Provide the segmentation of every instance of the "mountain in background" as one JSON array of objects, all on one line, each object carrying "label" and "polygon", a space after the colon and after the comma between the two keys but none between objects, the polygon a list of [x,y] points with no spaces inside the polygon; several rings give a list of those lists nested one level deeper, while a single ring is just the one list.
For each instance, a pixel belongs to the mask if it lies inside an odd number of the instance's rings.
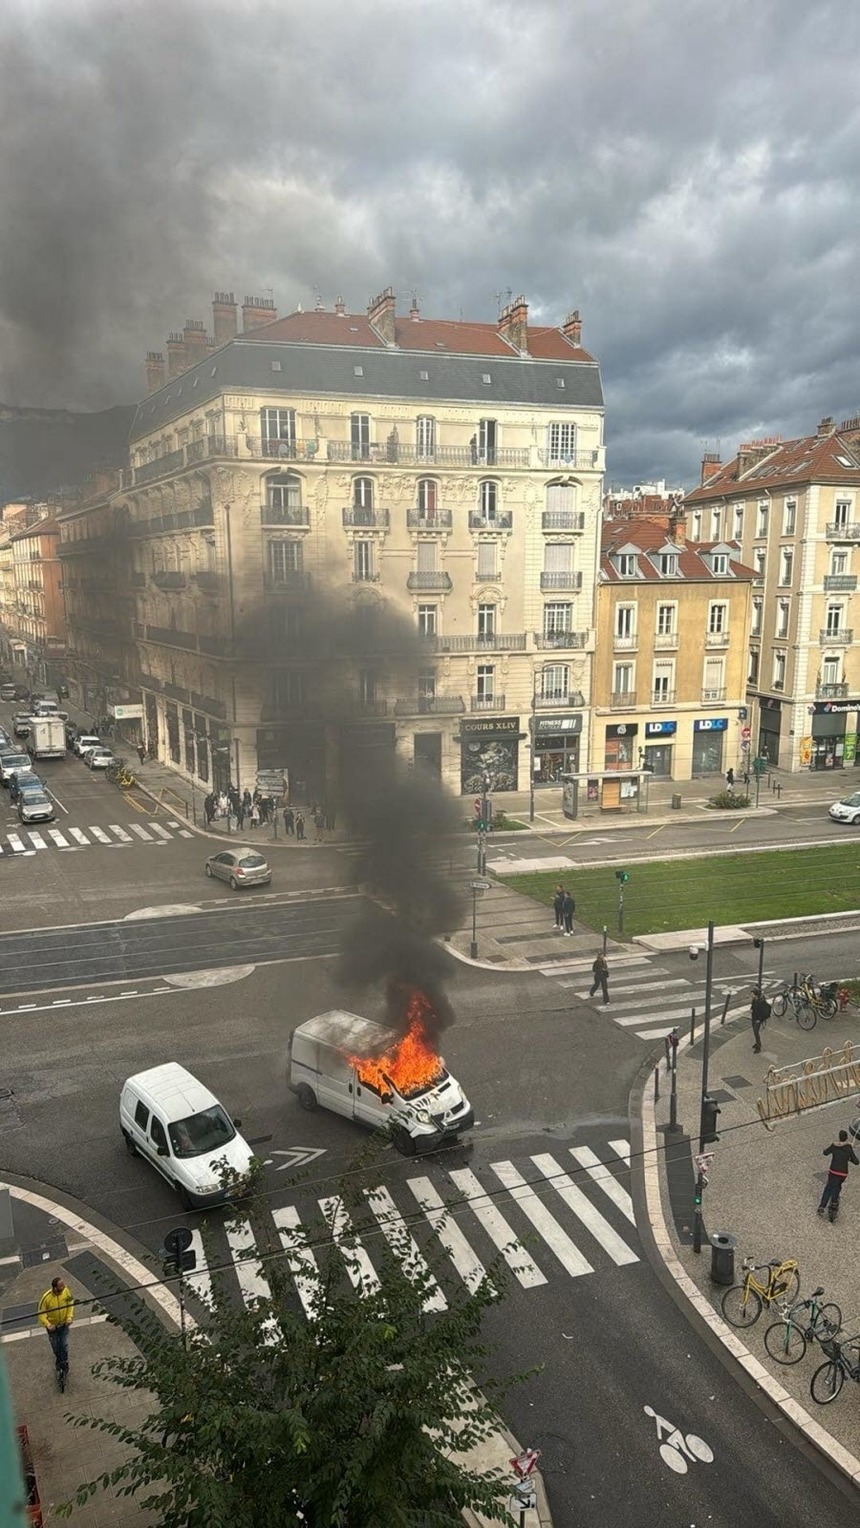
[{"label": "mountain in background", "polygon": [[78,486],[100,465],[123,465],[127,459],[129,433],[136,405],[118,406],[94,413],[77,413],[62,409],[18,408],[0,404],[0,503],[29,498],[42,499],[64,487]]}]

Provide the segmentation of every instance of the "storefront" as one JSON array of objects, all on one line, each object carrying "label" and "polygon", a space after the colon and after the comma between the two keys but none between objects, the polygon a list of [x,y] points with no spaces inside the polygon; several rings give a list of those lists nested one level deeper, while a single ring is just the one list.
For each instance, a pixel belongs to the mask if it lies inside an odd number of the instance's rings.
[{"label": "storefront", "polygon": [[620,723],[607,726],[605,736],[604,769],[613,771],[633,769],[636,762],[638,723]]},{"label": "storefront", "polygon": [[708,717],[694,720],[693,728],[692,771],[693,777],[702,775],[722,773],[724,768],[725,739],[728,728],[728,718]]},{"label": "storefront", "polygon": [[759,756],[768,760],[770,764],[775,766],[779,765],[782,715],[783,706],[781,700],[775,697],[762,696],[759,701]]},{"label": "storefront", "polygon": [[534,737],[533,770],[535,787],[539,787],[560,784],[562,774],[576,774],[579,769],[580,741],[582,730],[582,713],[568,715],[542,716],[537,715],[532,718]]},{"label": "storefront", "polygon": [[845,701],[817,702],[811,707],[811,736],[803,741],[807,745],[801,754],[801,765],[806,761],[812,770],[837,769],[857,764],[857,730],[860,719],[860,698]]},{"label": "storefront", "polygon": [[472,796],[483,791],[485,777],[489,776],[489,789],[496,793],[516,791],[518,786],[519,742],[521,737],[519,717],[488,717],[463,719],[459,727],[459,739],[461,750],[461,794]]},{"label": "storefront", "polygon": [[673,720],[662,720],[644,723],[644,735],[645,743],[643,752],[642,767],[650,773],[661,778],[671,778],[673,771],[673,753],[675,738],[677,731],[677,722]]}]

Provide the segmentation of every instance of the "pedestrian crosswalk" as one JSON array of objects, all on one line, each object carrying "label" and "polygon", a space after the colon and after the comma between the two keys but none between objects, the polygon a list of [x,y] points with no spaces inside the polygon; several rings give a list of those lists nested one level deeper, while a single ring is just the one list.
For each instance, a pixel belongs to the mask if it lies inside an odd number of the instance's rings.
[{"label": "pedestrian crosswalk", "polygon": [[250,1304],[271,1294],[267,1271],[270,1257],[280,1255],[305,1314],[313,1317],[324,1248],[335,1248],[345,1277],[359,1296],[378,1290],[380,1253],[391,1252],[411,1280],[420,1282],[426,1311],[444,1311],[458,1284],[474,1293],[495,1261],[501,1258],[522,1290],[539,1289],[560,1273],[573,1279],[640,1261],[630,1186],[630,1147],[621,1139],[538,1153],[520,1161],[497,1160],[478,1170],[426,1161],[426,1170],[388,1184],[370,1186],[348,1209],[339,1197],[307,1198],[271,1209],[271,1233],[255,1211],[254,1224],[238,1210],[220,1219],[208,1218],[191,1232],[197,1266],[187,1284],[204,1306],[211,1306],[216,1290]]},{"label": "pedestrian crosswalk", "polygon": [[[610,956],[609,1004],[605,1006],[599,993],[591,999],[589,993],[592,977],[590,956],[536,967],[540,972],[561,987],[597,1008],[609,1021],[647,1041],[662,1038],[676,1027],[682,1032],[690,1025],[692,1012],[695,1008],[697,1029],[701,1028],[704,1011],[705,988],[704,973],[695,981],[672,975],[653,955],[633,951]],[[750,984],[739,980],[735,983],[715,982],[712,993],[712,1014],[720,1016],[728,995],[727,1018],[748,1011]],[[763,974],[766,980],[775,974],[767,969]]]},{"label": "pedestrian crosswalk", "polygon": [[66,825],[56,826],[45,825],[38,829],[21,827],[15,831],[7,830],[5,838],[0,838],[0,856],[31,855],[39,851],[52,848],[62,851],[71,851],[91,847],[113,847],[134,845],[138,843],[163,844],[178,838],[190,839],[194,835],[177,820],[164,823],[155,822],[99,825],[87,825],[86,828]]}]

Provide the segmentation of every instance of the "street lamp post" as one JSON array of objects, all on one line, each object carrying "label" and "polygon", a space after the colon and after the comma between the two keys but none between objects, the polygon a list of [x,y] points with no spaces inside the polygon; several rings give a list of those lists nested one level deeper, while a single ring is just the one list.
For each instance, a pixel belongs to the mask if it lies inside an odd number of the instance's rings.
[{"label": "street lamp post", "polygon": [[483,879],[475,879],[469,884],[472,896],[472,934],[470,948],[470,958],[475,961],[478,956],[478,949],[476,919],[477,900],[486,890],[490,889],[490,883]]},{"label": "street lamp post", "polygon": [[[707,938],[702,1069],[699,1133],[699,1157],[705,1151],[705,1100],[708,1095],[710,1035],[713,974],[714,924],[711,920],[708,925]],[[703,1221],[701,1201],[705,1180],[704,1174],[701,1168],[697,1171],[695,1205],[693,1251],[701,1254]]]},{"label": "street lamp post", "polygon": [[760,936],[755,936],[753,940],[754,947],[758,952],[758,972],[757,985],[759,993],[763,993],[763,976],[765,952],[765,939]]},{"label": "street lamp post", "polygon": [[533,685],[531,701],[530,736],[529,764],[530,772],[529,813],[529,822],[533,825],[535,818],[535,767],[536,745],[536,728],[537,674],[533,674]]}]

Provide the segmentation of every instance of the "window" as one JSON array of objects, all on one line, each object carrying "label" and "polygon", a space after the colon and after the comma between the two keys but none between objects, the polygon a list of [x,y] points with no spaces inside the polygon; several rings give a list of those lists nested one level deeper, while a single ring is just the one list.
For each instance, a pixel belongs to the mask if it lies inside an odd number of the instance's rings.
[{"label": "window", "polygon": [[727,576],[729,569],[729,558],[727,553],[715,552],[711,554],[711,561],[712,571],[715,576]]},{"label": "window", "polygon": [[374,485],[372,479],[363,477],[353,479],[352,489],[354,509],[361,509],[372,511],[374,500]]},{"label": "window", "polygon": [[851,522],[851,516],[852,504],[850,500],[842,499],[835,502],[835,524],[839,527],[844,528]]},{"label": "window", "polygon": [[376,699],[376,674],[374,670],[362,667],[359,671],[358,680],[358,687],[359,699],[362,705],[373,705]]},{"label": "window", "polygon": [[541,672],[541,698],[546,701],[562,703],[566,702],[569,694],[569,666],[565,664],[551,664],[545,666]]},{"label": "window", "polygon": [[548,428],[548,452],[549,460],[553,462],[575,463],[576,447],[576,425],[572,422],[556,422],[550,424]]},{"label": "window", "polygon": [[435,637],[437,633],[437,621],[438,613],[437,606],[432,604],[419,604],[417,612],[418,632],[421,637]]},{"label": "window", "polygon": [[489,702],[494,698],[495,690],[495,670],[493,665],[482,664],[477,666],[476,685],[476,694],[479,701]]},{"label": "window", "polygon": [[302,708],[305,701],[305,675],[302,671],[289,670],[273,674],[271,692],[273,709],[279,711]]},{"label": "window", "polygon": [[418,691],[419,699],[427,701],[433,700],[436,695],[436,675],[435,670],[428,670],[419,671],[418,678]]},{"label": "window", "polygon": [[295,410],[291,409],[265,408],[260,410],[262,446],[262,455],[273,456],[291,456],[295,454]]},{"label": "window", "polygon": [[156,1149],[157,1154],[169,1155],[166,1135],[163,1126],[157,1117],[153,1116],[151,1120],[150,1129],[150,1137]]},{"label": "window", "polygon": [[544,606],[543,625],[544,636],[548,637],[565,634],[572,630],[572,603],[552,602]]},{"label": "window", "polygon": [[768,527],[769,505],[768,501],[760,501],[757,507],[756,534],[757,537],[763,537],[767,535]]},{"label": "window", "polygon": [[492,380],[491,374],[487,373],[482,373],[482,383],[485,385],[490,385]]},{"label": "window", "polygon": [[695,542],[700,541],[702,536],[702,512],[698,510],[693,512],[691,530],[692,530],[691,539]]},{"label": "window", "polygon": [[548,573],[560,573],[569,574],[573,572],[574,560],[574,544],[561,542],[547,542],[544,548],[544,571]]},{"label": "window", "polygon": [[615,634],[618,639],[629,639],[635,636],[636,628],[636,617],[637,609],[636,605],[617,605],[616,612]]},{"label": "window", "polygon": [[498,507],[498,486],[496,482],[491,480],[483,480],[479,486],[479,503],[481,515],[485,521],[490,522],[495,521]]},{"label": "window", "polygon": [[565,483],[552,483],[547,485],[546,492],[546,509],[548,513],[570,513],[575,510],[576,498],[575,484]]},{"label": "window", "polygon": [[822,663],[822,681],[825,686],[834,686],[840,684],[840,659],[837,657],[825,657]]},{"label": "window", "polygon": [[267,500],[270,507],[280,510],[301,509],[301,484],[298,478],[288,475],[282,475],[267,480]]},{"label": "window", "polygon": [[762,630],[763,600],[759,597],[753,599],[752,606],[752,617],[751,634],[755,636],[760,635]]},{"label": "window", "polygon": [[838,603],[829,603],[826,609],[825,629],[828,635],[837,635],[843,627],[844,618],[844,614],[842,605]]},{"label": "window", "polygon": [[830,561],[830,573],[833,577],[847,574],[849,569],[849,553],[844,550],[835,550],[831,552]]},{"label": "window", "polygon": [[615,695],[632,695],[634,691],[634,665],[630,663],[615,663],[613,677],[613,691]]},{"label": "window", "polygon": [[436,480],[424,478],[418,480],[417,489],[418,508],[421,513],[427,515],[435,513],[438,500],[438,485]]},{"label": "window", "polygon": [[712,512],[711,531],[711,539],[716,542],[720,540],[722,535],[722,518],[723,512],[721,507],[715,507]]},{"label": "window", "polygon": [[780,573],[779,582],[780,586],[790,586],[792,581],[793,569],[793,560],[794,554],[792,548],[782,548],[780,556]]},{"label": "window", "polygon": [[272,540],[267,543],[267,563],[269,579],[275,583],[284,583],[292,581],[301,574],[303,562],[303,549],[301,541]]},{"label": "window", "polygon": [[478,606],[477,618],[478,622],[478,636],[482,638],[494,638],[496,633],[496,605],[491,603],[483,603]]},{"label": "window", "polygon": [[477,571],[479,579],[495,578],[497,574],[497,555],[495,541],[483,541],[478,543]]},{"label": "window", "polygon": [[433,573],[437,571],[437,551],[436,542],[432,540],[418,541],[416,550],[417,558],[417,571],[421,573]]},{"label": "window", "polygon": [[790,599],[779,599],[777,603],[777,614],[775,630],[775,637],[782,639],[788,638],[789,633],[790,611]]},{"label": "window", "polygon": [[766,560],[766,548],[755,548],[754,555],[754,566],[756,573],[759,577],[764,577]]},{"label": "window", "polygon": [[672,604],[659,604],[657,611],[657,621],[656,630],[659,635],[670,635],[675,633],[676,606]]},{"label": "window", "polygon": [[793,498],[787,498],[784,503],[783,516],[783,535],[794,535],[796,528],[796,521],[797,501]]},{"label": "window", "polygon": [[635,554],[629,553],[618,554],[616,561],[619,576],[624,577],[634,577],[637,570],[637,559]]},{"label": "window", "polygon": [[354,375],[357,377],[363,377],[364,373],[362,365],[354,365]]},{"label": "window", "polygon": [[703,687],[703,699],[716,701],[724,699],[724,658],[706,658],[705,665]]},{"label": "window", "polygon": [[353,460],[367,460],[370,455],[370,416],[363,413],[353,413],[350,418],[350,435],[351,455]]},{"label": "window", "polygon": [[750,649],[749,654],[749,660],[748,683],[753,686],[757,686],[759,674],[759,653],[758,649]]},{"label": "window", "polygon": [[674,664],[672,660],[659,660],[655,663],[652,684],[653,700],[655,704],[671,702],[674,694]]},{"label": "window", "polygon": [[773,671],[773,685],[774,689],[784,689],[786,669],[786,654],[781,651],[774,652]]},{"label": "window", "polygon": [[419,459],[431,459],[435,456],[436,440],[436,420],[431,416],[419,416],[416,420],[416,451]]},{"label": "window", "polygon": [[142,1101],[138,1101],[135,1110],[134,1117],[136,1125],[144,1132],[146,1131],[149,1118],[149,1111]]},{"label": "window", "polygon": [[493,419],[480,419],[479,424],[477,446],[479,461],[486,465],[495,465],[497,445],[497,422]]},{"label": "window", "polygon": [[733,533],[734,539],[740,540],[743,536],[744,514],[743,506],[738,505],[734,507],[734,516]]},{"label": "window", "polygon": [[711,603],[709,608],[708,625],[708,632],[712,634],[722,633],[726,631],[728,623],[728,606],[724,603]]},{"label": "window", "polygon": [[354,580],[359,581],[375,581],[374,552],[373,542],[368,540],[356,540],[354,544]]},{"label": "window", "polygon": [[660,554],[659,563],[659,570],[661,575],[671,577],[677,576],[679,567],[679,555],[674,552],[666,552]]}]

